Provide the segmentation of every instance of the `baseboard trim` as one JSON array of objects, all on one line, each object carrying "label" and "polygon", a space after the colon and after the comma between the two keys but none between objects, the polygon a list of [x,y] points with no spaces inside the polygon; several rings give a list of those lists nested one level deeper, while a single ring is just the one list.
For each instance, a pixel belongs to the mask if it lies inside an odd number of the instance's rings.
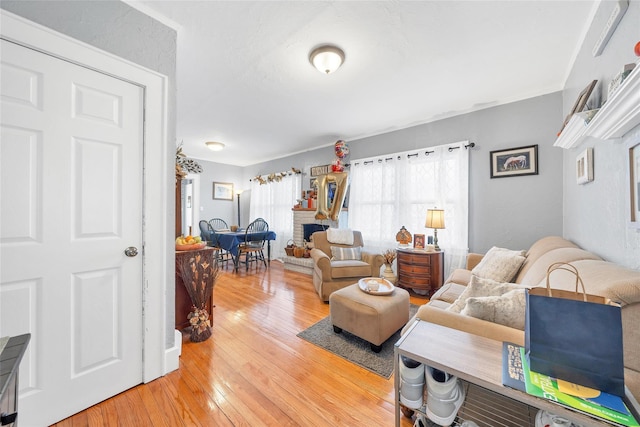
[{"label": "baseboard trim", "polygon": [[165,351],[165,375],[168,373],[178,369],[179,367],[179,358],[181,354],[182,344],[182,334],[179,330],[175,330],[174,345],[173,347],[169,348]]}]

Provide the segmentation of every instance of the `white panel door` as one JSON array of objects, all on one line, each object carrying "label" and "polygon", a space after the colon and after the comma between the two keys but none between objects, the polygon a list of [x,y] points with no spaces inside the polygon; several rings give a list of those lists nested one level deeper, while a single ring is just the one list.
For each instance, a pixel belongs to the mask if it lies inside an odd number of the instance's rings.
[{"label": "white panel door", "polygon": [[[32,333],[32,338],[20,370],[20,426],[41,426],[51,424],[142,382],[142,207],[143,89],[137,86],[3,40],[0,75],[1,115],[0,165],[2,178],[0,188],[0,336]],[[127,247],[136,247],[141,253],[133,257],[124,255]]]}]

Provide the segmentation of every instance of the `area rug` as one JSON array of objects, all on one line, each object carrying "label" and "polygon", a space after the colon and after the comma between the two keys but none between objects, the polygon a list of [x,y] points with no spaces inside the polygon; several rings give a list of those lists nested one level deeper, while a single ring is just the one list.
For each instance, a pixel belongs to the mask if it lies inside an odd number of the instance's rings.
[{"label": "area rug", "polygon": [[[385,378],[390,378],[393,372],[394,365],[393,357],[394,345],[400,337],[400,331],[396,332],[395,334],[382,344],[382,350],[378,353],[374,353],[370,348],[370,344],[366,341],[344,330],[339,334],[334,332],[329,315],[307,329],[297,334],[297,336],[308,341],[368,370]],[[419,306],[412,304],[410,306],[410,318],[415,314]]]}]

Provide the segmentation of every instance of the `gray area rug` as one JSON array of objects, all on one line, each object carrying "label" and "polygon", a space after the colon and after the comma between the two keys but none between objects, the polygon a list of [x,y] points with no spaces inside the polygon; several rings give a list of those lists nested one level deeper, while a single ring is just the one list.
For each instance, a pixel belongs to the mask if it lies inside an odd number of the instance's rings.
[{"label": "gray area rug", "polygon": [[[382,350],[378,353],[374,353],[370,348],[370,344],[366,341],[345,331],[339,334],[334,333],[329,315],[307,329],[297,334],[297,336],[308,341],[368,370],[381,376],[388,379],[393,374],[393,357],[394,345],[400,337],[400,331],[396,332],[395,334],[382,344]],[[410,306],[410,318],[414,315],[419,306],[412,304]]]}]

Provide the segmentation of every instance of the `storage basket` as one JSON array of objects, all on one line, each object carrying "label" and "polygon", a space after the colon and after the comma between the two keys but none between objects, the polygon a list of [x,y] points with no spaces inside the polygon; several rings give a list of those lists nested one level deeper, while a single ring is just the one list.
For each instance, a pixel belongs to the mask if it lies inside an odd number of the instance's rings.
[{"label": "storage basket", "polygon": [[293,240],[290,239],[287,243],[287,245],[285,248],[285,252],[287,256],[294,256],[294,249],[296,246]]}]

